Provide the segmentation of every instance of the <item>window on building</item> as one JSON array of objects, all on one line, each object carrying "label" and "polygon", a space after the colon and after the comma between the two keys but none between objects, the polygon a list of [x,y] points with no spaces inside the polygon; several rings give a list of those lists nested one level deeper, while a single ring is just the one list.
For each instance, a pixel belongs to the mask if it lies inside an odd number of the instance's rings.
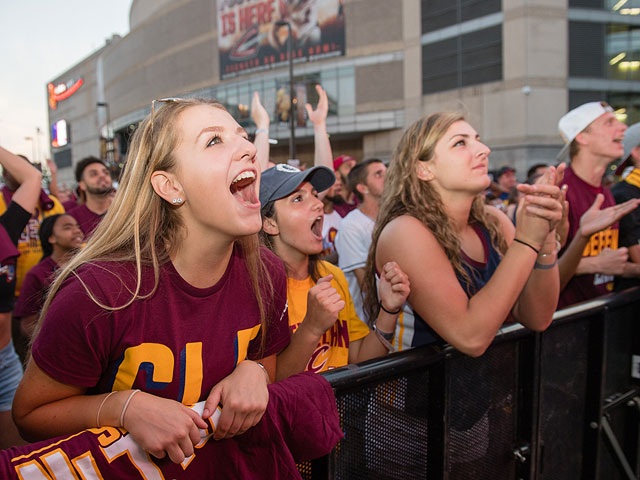
[{"label": "window on building", "polygon": [[635,16],[640,15],[640,0],[569,0],[569,8],[580,8],[604,10],[622,15]]},{"label": "window on building", "polygon": [[569,77],[594,78],[601,78],[615,80],[628,80],[635,81],[640,80],[640,26],[621,24],[611,24],[580,22],[569,22]]},{"label": "window on building", "polygon": [[423,85],[423,94],[464,87],[498,80],[502,80],[502,25],[492,27],[476,31],[460,36],[424,45],[422,49]]},{"label": "window on building", "polygon": [[422,0],[422,10],[421,14],[422,24],[422,33],[426,33],[444,28],[477,18],[501,11],[501,0]]}]

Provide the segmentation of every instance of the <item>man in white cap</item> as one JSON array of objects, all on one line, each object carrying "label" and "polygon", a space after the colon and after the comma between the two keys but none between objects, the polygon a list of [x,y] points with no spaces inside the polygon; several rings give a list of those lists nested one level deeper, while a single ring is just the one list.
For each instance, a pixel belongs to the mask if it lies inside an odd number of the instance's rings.
[{"label": "man in white cap", "polygon": [[590,102],[575,108],[561,118],[558,124],[559,131],[566,144],[558,156],[561,161],[569,152],[570,164],[566,170],[563,182],[567,187],[566,197],[569,204],[569,233],[566,246],[561,253],[559,264],[562,291],[560,296],[559,309],[613,291],[615,275],[635,276],[640,272],[629,262],[627,248],[618,248],[618,220],[638,205],[637,200],[616,206],[613,196],[609,190],[602,186],[602,178],[608,166],[624,153],[623,142],[626,125],[617,119],[612,108],[604,102]]},{"label": "man in white cap", "polygon": [[[623,142],[624,152],[616,171],[616,175],[623,175],[623,179],[611,188],[617,204],[621,204],[629,200],[640,198],[640,123],[636,123],[627,129]],[[636,209],[620,219],[620,230],[619,245],[627,248],[630,261],[640,265],[640,209]],[[639,279],[621,279],[616,281],[616,290],[622,289],[640,284]]]}]

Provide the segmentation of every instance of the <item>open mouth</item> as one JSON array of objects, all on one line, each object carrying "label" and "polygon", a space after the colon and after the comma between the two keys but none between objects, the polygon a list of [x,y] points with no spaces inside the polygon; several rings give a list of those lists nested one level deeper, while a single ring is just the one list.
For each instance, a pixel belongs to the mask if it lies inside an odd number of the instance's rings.
[{"label": "open mouth", "polygon": [[256,176],[255,171],[247,170],[240,173],[233,181],[230,186],[230,192],[237,198],[241,199],[244,203],[253,204],[259,203],[255,188]]},{"label": "open mouth", "polygon": [[323,216],[318,216],[314,221],[311,226],[311,230],[314,236],[321,240],[322,236]]}]

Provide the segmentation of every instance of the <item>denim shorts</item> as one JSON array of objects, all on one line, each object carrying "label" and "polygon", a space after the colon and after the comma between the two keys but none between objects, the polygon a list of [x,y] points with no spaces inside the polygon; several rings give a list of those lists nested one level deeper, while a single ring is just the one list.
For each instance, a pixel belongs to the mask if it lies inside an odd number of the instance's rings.
[{"label": "denim shorts", "polygon": [[13,400],[15,392],[23,374],[22,367],[19,358],[14,349],[12,341],[7,346],[0,350],[0,413],[11,410]]}]

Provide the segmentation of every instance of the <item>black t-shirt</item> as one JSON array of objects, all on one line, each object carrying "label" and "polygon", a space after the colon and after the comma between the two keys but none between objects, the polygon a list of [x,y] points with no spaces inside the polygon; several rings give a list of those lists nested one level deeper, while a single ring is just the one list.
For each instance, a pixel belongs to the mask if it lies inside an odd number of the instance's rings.
[{"label": "black t-shirt", "polygon": [[15,250],[15,257],[12,252],[9,257],[7,255],[10,251],[13,252],[16,247],[21,234],[31,217],[31,213],[28,212],[17,203],[11,202],[5,212],[0,217],[0,226],[3,230],[0,234],[0,241],[2,252],[0,263],[0,313],[11,312],[13,308],[16,280],[16,268],[17,250]]},{"label": "black t-shirt", "polygon": [[[619,242],[619,247],[631,247],[640,243],[640,208],[637,208],[623,217],[619,222],[620,235]],[[640,169],[636,168],[623,180],[614,185],[611,190],[618,205],[631,199],[640,198]],[[640,279],[629,279],[616,277],[616,290],[622,290],[633,286],[640,285]]]}]

